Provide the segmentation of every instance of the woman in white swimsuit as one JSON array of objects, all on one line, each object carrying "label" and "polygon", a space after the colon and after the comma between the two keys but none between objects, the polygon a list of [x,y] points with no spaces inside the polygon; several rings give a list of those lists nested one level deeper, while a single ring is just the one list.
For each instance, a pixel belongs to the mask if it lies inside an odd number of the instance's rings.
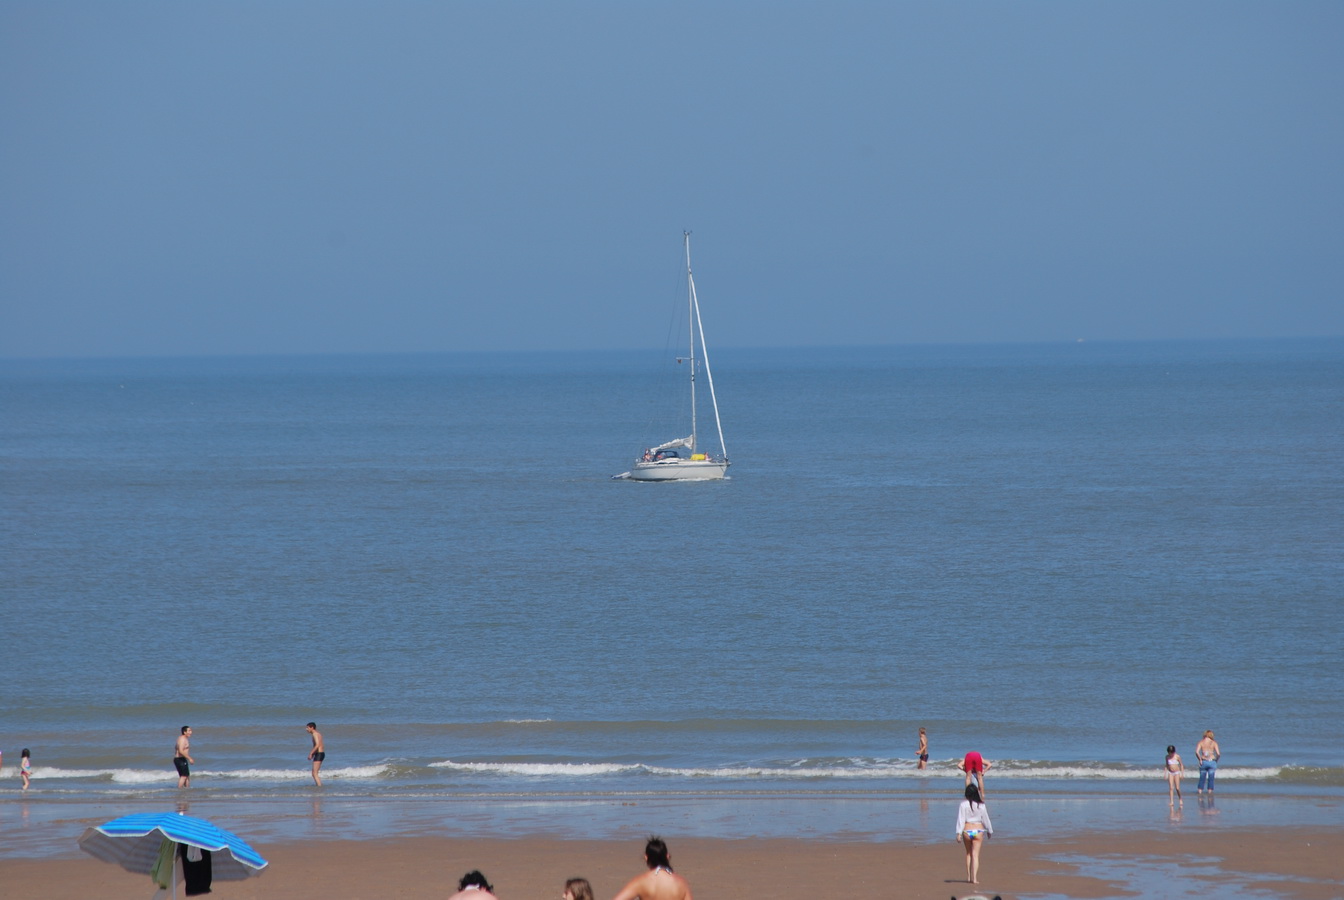
[{"label": "woman in white swimsuit", "polygon": [[1165,763],[1165,770],[1169,788],[1169,806],[1175,806],[1178,800],[1183,804],[1181,797],[1181,782],[1184,772],[1183,762],[1174,745],[1168,745]]},{"label": "woman in white swimsuit", "polygon": [[984,841],[992,836],[992,825],[988,812],[977,786],[973,783],[966,786],[965,797],[960,806],[957,821],[956,838],[964,844],[966,856],[967,881],[972,884],[978,884],[978,873],[980,849]]}]

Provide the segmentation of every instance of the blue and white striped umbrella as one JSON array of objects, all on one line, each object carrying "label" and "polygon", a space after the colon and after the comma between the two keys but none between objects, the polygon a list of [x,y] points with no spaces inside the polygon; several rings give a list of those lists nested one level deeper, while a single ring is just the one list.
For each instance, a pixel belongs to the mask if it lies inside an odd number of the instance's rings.
[{"label": "blue and white striped umbrella", "polygon": [[212,851],[212,877],[221,880],[240,880],[260,873],[269,864],[254,849],[235,835],[204,820],[177,813],[147,813],[128,815],[89,829],[77,840],[81,849],[102,860],[118,864],[130,872],[148,874],[154,867],[164,840]]}]

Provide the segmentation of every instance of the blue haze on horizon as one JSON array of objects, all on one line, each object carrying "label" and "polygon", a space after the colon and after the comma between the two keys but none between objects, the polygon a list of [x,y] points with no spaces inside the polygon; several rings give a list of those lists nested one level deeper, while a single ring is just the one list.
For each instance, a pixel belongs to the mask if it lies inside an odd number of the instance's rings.
[{"label": "blue haze on horizon", "polygon": [[0,1],[0,357],[165,356],[239,354],[631,349],[658,346],[666,302],[681,290],[681,230],[690,228],[711,345],[725,347],[1333,336],[1344,334],[1344,4],[1320,2],[951,3],[803,2],[409,2],[61,3]]}]

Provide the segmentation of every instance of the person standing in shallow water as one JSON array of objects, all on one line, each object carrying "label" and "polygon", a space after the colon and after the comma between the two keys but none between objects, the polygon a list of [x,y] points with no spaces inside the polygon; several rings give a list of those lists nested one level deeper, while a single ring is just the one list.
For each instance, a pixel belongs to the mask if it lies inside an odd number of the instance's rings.
[{"label": "person standing in shallow water", "polygon": [[178,788],[189,788],[190,769],[189,765],[194,764],[194,760],[189,753],[190,745],[189,740],[193,732],[190,726],[182,726],[180,736],[176,739],[173,761],[179,777]]},{"label": "person standing in shallow water", "polygon": [[325,753],[323,737],[317,729],[315,722],[309,722],[305,727],[312,740],[312,748],[307,758],[312,762],[312,776],[317,786],[321,787],[320,769],[325,759]]},{"label": "person standing in shallow water", "polygon": [[978,784],[979,792],[982,797],[986,794],[984,787],[984,775],[992,765],[985,760],[979,752],[972,751],[967,753],[962,761],[958,763],[958,769],[964,772],[966,786],[971,786],[973,779]]},{"label": "person standing in shallow water", "polygon": [[919,745],[917,750],[918,760],[917,769],[924,769],[927,767],[928,755],[928,743],[926,731],[925,727],[919,727]]},{"label": "person standing in shallow water", "polygon": [[1196,757],[1199,763],[1199,775],[1197,789],[1197,795],[1203,793],[1207,785],[1207,791],[1211,796],[1214,790],[1214,781],[1218,761],[1220,757],[1220,749],[1212,730],[1206,730],[1201,740],[1197,743],[1195,751]]},{"label": "person standing in shallow water", "polygon": [[1184,772],[1183,762],[1174,745],[1168,745],[1165,763],[1165,771],[1169,787],[1169,806],[1175,806],[1178,799],[1183,807],[1183,799],[1181,799],[1181,782]]}]

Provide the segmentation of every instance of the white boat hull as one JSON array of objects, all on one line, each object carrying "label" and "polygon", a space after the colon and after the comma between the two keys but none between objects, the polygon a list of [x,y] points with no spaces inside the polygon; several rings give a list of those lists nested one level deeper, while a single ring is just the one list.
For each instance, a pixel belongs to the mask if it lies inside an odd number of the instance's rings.
[{"label": "white boat hull", "polygon": [[627,476],[630,480],[651,481],[714,480],[724,479],[729,463],[722,460],[694,460],[674,458],[656,461],[642,461],[635,463]]}]

